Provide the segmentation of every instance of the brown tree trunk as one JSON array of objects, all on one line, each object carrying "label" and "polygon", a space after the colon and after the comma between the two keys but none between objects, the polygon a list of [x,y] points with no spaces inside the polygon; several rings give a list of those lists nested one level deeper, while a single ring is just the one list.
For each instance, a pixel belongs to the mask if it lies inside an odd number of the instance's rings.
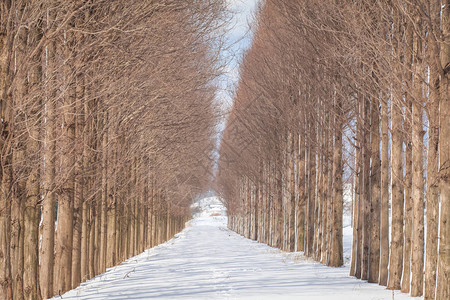
[{"label": "brown tree trunk", "polygon": [[[43,156],[45,163],[43,183],[43,197],[42,220],[42,243],[40,253],[40,286],[42,298],[46,299],[54,295],[53,292],[54,261],[55,237],[55,177],[56,129],[56,122],[55,124],[56,114],[55,89],[53,86],[54,80],[51,79],[54,77],[47,77],[48,86],[46,87],[48,95],[45,107],[45,142],[46,144]],[[50,42],[47,46],[47,59],[46,74],[52,74],[55,70],[55,52],[56,50],[54,42]]]},{"label": "brown tree trunk", "polygon": [[363,205],[364,216],[363,229],[362,270],[361,279],[367,280],[369,276],[370,248],[371,222],[370,206],[371,202],[370,175],[370,159],[371,155],[370,142],[370,102],[368,96],[364,96],[364,112],[363,139],[364,139],[363,146],[363,180],[364,188],[362,205]]},{"label": "brown tree trunk", "polygon": [[107,268],[114,266],[117,262],[116,255],[116,244],[115,246],[116,238],[116,206],[115,197],[109,193],[107,201],[107,242],[106,265]]},{"label": "brown tree trunk", "polygon": [[323,170],[323,156],[322,152],[323,146],[323,123],[320,119],[318,126],[318,142],[319,150],[317,156],[318,156],[317,163],[317,186],[316,190],[315,219],[315,224],[314,247],[314,258],[316,261],[320,261],[321,255],[322,235],[321,231],[322,227],[322,222],[323,198],[324,181]]},{"label": "brown tree trunk", "polygon": [[380,220],[381,208],[380,204],[381,188],[380,184],[381,178],[380,146],[379,123],[379,100],[373,96],[371,103],[372,104],[371,121],[371,195],[371,228],[370,251],[370,261],[368,281],[371,282],[377,283],[379,278],[380,248]]},{"label": "brown tree trunk", "polygon": [[299,138],[298,167],[298,187],[297,212],[297,251],[305,251],[305,205],[306,201],[305,184],[305,147],[304,134]]},{"label": "brown tree trunk", "polygon": [[96,267],[95,266],[95,250],[96,244],[95,246],[96,236],[95,238],[96,232],[96,209],[95,200],[90,203],[89,215],[90,213],[89,220],[90,218],[89,227],[89,235],[88,248],[89,246],[88,253],[88,262],[89,278],[91,278],[95,276]]},{"label": "brown tree trunk", "polygon": [[10,252],[11,212],[10,199],[12,179],[11,161],[12,159],[10,150],[11,144],[11,109],[12,105],[10,96],[8,90],[11,78],[10,70],[11,52],[12,43],[9,41],[11,28],[9,15],[11,13],[11,2],[3,0],[0,4],[0,110],[1,121],[0,124],[0,156],[2,169],[0,175],[0,295],[1,299],[12,299],[12,286]]},{"label": "brown tree trunk", "polygon": [[[439,51],[437,43],[431,35],[428,37],[430,52],[429,56],[430,76],[429,100],[428,107],[429,133],[427,159],[427,182],[426,205],[426,251],[425,274],[425,284],[424,299],[431,300],[435,299],[437,265],[438,257],[437,258],[439,215],[439,189],[438,185],[439,131],[439,67],[438,63]],[[431,1],[430,10],[431,23],[430,27],[433,33],[439,36],[440,30],[440,0]]]},{"label": "brown tree trunk", "polygon": [[108,168],[108,133],[107,125],[108,119],[108,113],[104,111],[101,112],[102,128],[103,133],[101,141],[102,158],[101,163],[101,187],[100,212],[101,216],[100,220],[99,259],[99,273],[102,273],[106,271],[106,267],[107,239],[107,216],[108,212],[107,201],[107,192],[108,188],[107,184]]},{"label": "brown tree trunk", "polygon": [[80,249],[81,253],[80,258],[80,267],[81,271],[80,275],[81,282],[85,282],[89,277],[89,230],[90,226],[89,217],[89,206],[87,201],[83,201],[82,208],[82,213],[81,236],[81,242]]},{"label": "brown tree trunk", "polygon": [[[24,299],[41,299],[41,295],[39,287],[39,259],[38,255],[39,251],[39,215],[40,189],[40,175],[39,168],[30,166],[26,184],[26,199],[24,211],[24,239],[27,243],[24,243],[24,265],[26,266],[23,277]],[[30,135],[27,141],[26,147],[27,155],[34,162],[39,162],[40,158],[40,134],[39,130],[42,102],[40,98],[36,98],[30,104],[29,128],[28,131]],[[33,65],[30,69],[29,80],[30,91],[37,91],[42,81],[41,51],[37,51],[32,58]],[[36,46],[42,37],[41,30],[37,24],[30,29],[29,40],[31,45]]]},{"label": "brown tree trunk", "polygon": [[400,100],[395,96],[392,101],[392,156],[392,167],[391,171],[392,191],[392,214],[391,237],[392,238],[390,250],[389,275],[387,289],[400,289],[400,284],[402,275],[403,253],[403,208],[404,206],[403,191],[402,142],[402,106]]},{"label": "brown tree trunk", "polygon": [[[422,36],[416,36],[415,42],[414,75],[414,82],[415,98],[412,105],[412,162],[414,166],[412,173],[412,206],[413,210],[412,223],[412,246],[411,269],[411,297],[422,296],[423,292],[424,253],[424,190],[423,167],[423,123],[422,118],[423,112],[422,105],[423,101],[422,96],[423,91],[421,78],[423,75],[423,68],[422,61],[423,57],[422,42]],[[420,18],[418,16],[414,25],[418,28],[418,33],[422,35],[422,26]]]},{"label": "brown tree trunk", "polygon": [[[88,203],[87,196],[91,182],[81,173],[81,187],[82,207],[81,218],[82,222],[81,224],[80,265],[81,272],[80,273],[80,280],[83,282],[90,278],[89,275],[89,268],[90,258],[89,251],[90,247],[89,242],[90,242],[91,222],[90,213],[91,203]],[[92,133],[92,120],[88,120],[87,116],[90,114],[89,104],[90,102],[85,99],[82,117],[82,123],[86,133],[83,135],[82,162],[82,170],[88,172],[90,165],[89,159],[90,160],[88,146],[90,134]],[[85,87],[85,98],[88,91]]]},{"label": "brown tree trunk", "polygon": [[381,224],[380,259],[380,265],[379,284],[386,286],[388,277],[389,248],[389,173],[388,175],[389,165],[388,148],[389,144],[388,125],[389,127],[387,98],[381,101],[382,111],[382,151],[381,174]]},{"label": "brown tree trunk", "polygon": [[[16,299],[23,299],[24,295],[23,290],[24,256],[24,206],[26,202],[26,196],[25,192],[26,184],[26,173],[25,169],[26,165],[26,153],[25,149],[27,138],[25,135],[18,135],[16,139],[12,155],[12,164],[14,183],[12,192],[11,211],[11,248],[10,252],[11,260],[11,273],[13,288],[13,294]],[[16,71],[15,78],[17,85],[17,94],[13,94],[14,102],[14,106],[23,107],[27,102],[27,95],[29,91],[28,84],[28,72],[24,66],[26,66],[26,51],[28,36],[28,29],[24,27],[18,29],[17,38],[17,45],[15,51],[15,56],[16,64],[20,67]],[[18,133],[26,130],[25,119],[26,113],[20,110],[15,112],[15,129]],[[18,17],[20,18],[24,7],[22,6],[19,11]]]},{"label": "brown tree trunk", "polygon": [[289,199],[289,205],[290,209],[289,218],[289,251],[294,252],[295,250],[295,192],[295,174],[294,165],[295,153],[294,149],[296,144],[295,140],[294,142],[295,135],[289,132],[289,168],[288,170],[289,174],[288,179],[289,177],[289,193],[288,191]]},{"label": "brown tree trunk", "polygon": [[75,185],[73,211],[73,241],[72,264],[72,288],[79,286],[81,282],[81,248],[83,216],[82,210],[84,201],[83,196],[83,172],[85,171],[84,167],[83,146],[84,142],[83,138],[84,122],[84,84],[84,77],[82,74],[78,74],[76,80],[76,95],[77,99],[76,103],[75,134],[77,141],[74,151],[76,156],[75,173]]},{"label": "brown tree trunk", "polygon": [[314,222],[315,200],[315,195],[316,173],[316,154],[314,145],[316,141],[315,132],[315,126],[310,124],[310,138],[309,143],[310,143],[308,156],[308,167],[309,171],[308,182],[308,193],[307,216],[306,241],[307,243],[305,254],[308,256],[313,256],[314,230]]},{"label": "brown tree trunk", "polygon": [[[404,252],[403,273],[401,285],[401,291],[406,293],[410,291],[411,274],[411,249],[412,227],[412,157],[412,138],[411,140],[412,129],[411,125],[412,121],[411,113],[412,109],[412,91],[407,91],[405,98],[405,111],[404,132],[405,154],[405,167],[404,190],[404,200],[405,204],[404,219]],[[405,56],[404,79],[408,85],[413,86],[412,72],[411,70],[412,66],[413,38],[413,30],[411,22],[408,22],[406,29],[406,43]]]},{"label": "brown tree trunk", "polygon": [[[24,213],[24,209],[25,195],[24,197],[25,188],[23,182],[17,182],[15,187],[13,189],[11,205],[11,232],[10,253],[11,261],[13,262],[11,265],[12,291],[16,299],[23,299],[23,284],[24,262],[24,219],[23,221]],[[16,165],[16,162],[24,161],[24,156],[23,151],[17,149],[13,155],[13,165]]]},{"label": "brown tree trunk", "polygon": [[[323,133],[324,137],[322,160],[323,160],[323,167],[322,199],[322,225],[321,230],[322,234],[321,263],[328,264],[330,251],[330,237],[328,233],[328,228],[330,225],[331,220],[329,220],[329,208],[331,200],[331,195],[328,189],[328,183],[331,179],[329,167],[328,167],[330,158],[328,156],[330,145],[330,127],[325,128]],[[330,122],[330,114],[326,114],[326,120],[323,126],[329,126]]]},{"label": "brown tree trunk", "polygon": [[422,110],[420,106],[414,102],[413,109],[413,158],[414,170],[412,175],[413,189],[413,211],[412,234],[412,253],[411,268],[412,272],[411,276],[411,296],[415,297],[422,296],[423,292],[424,243],[424,220],[423,177],[423,154],[422,141],[423,137],[422,122]]},{"label": "brown tree trunk", "polygon": [[283,229],[284,225],[283,220],[283,193],[282,178],[281,165],[280,167],[281,162],[279,160],[279,164],[275,166],[276,178],[276,205],[277,203],[276,210],[277,214],[276,215],[276,226],[275,231],[276,235],[276,242],[275,247],[281,249],[282,249],[283,245]]},{"label": "brown tree trunk", "polygon": [[439,185],[439,190],[441,198],[440,219],[438,266],[436,297],[437,300],[450,299],[450,219],[450,147],[450,121],[450,96],[450,4],[450,0],[444,0],[445,5],[442,10],[442,34],[445,43],[441,43],[441,65],[443,69],[441,73],[440,92],[440,118],[441,122],[440,133],[440,145],[439,149],[440,157],[439,176],[440,180]]},{"label": "brown tree trunk", "polygon": [[343,146],[342,137],[342,123],[341,119],[342,111],[342,100],[338,97],[336,107],[337,107],[334,125],[334,143],[333,166],[334,187],[333,216],[333,227],[331,241],[332,247],[329,266],[336,267],[343,265],[343,247],[342,234],[343,226],[342,222],[343,212],[343,183],[342,178],[343,174],[342,161],[342,150]]},{"label": "brown tree trunk", "polygon": [[[75,163],[74,147],[75,137],[75,88],[72,76],[73,72],[70,61],[65,64],[64,77],[67,88],[64,100],[62,139],[62,147],[63,151],[62,164],[61,168],[63,173],[64,183],[60,190],[58,197],[58,218],[56,247],[55,258],[55,285],[56,293],[61,294],[71,289],[71,277],[73,234],[73,206],[74,198],[75,176],[73,168]],[[64,46],[64,54],[67,59],[71,58],[73,43],[73,33],[66,31],[66,43]]]},{"label": "brown tree trunk", "polygon": [[356,257],[355,278],[361,278],[362,272],[362,252],[363,244],[362,240],[363,234],[363,196],[364,185],[363,174],[363,139],[362,141],[363,135],[363,123],[362,119],[363,113],[363,102],[360,96],[358,100],[357,127],[357,142],[356,165],[356,169],[357,183],[355,183],[355,194],[358,199],[357,204],[359,205],[355,209],[357,210],[356,227],[357,228],[356,239],[357,246],[356,247]]}]

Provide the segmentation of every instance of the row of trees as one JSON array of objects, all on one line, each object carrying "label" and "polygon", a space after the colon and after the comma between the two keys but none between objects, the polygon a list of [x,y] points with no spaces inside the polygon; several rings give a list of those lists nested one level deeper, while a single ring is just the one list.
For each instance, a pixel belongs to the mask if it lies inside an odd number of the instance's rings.
[{"label": "row of trees", "polygon": [[306,255],[330,266],[343,265],[343,209],[348,204],[353,224],[353,244],[351,260],[351,275],[417,296],[425,294],[425,299],[449,299],[449,240],[450,154],[449,150],[450,2],[446,0],[421,1],[385,0],[361,1],[278,1],[266,0],[256,19],[257,27],[251,49],[244,56],[234,102],[221,143],[217,185],[228,208],[230,228],[248,237],[288,251],[304,251]]},{"label": "row of trees", "polygon": [[1,121],[0,156],[1,160],[0,187],[0,299],[41,299],[62,293],[147,248],[163,242],[182,229],[190,215],[189,206],[192,198],[206,189],[212,164],[209,155],[214,146],[215,111],[212,105],[215,93],[212,82],[218,75],[219,66],[216,48],[221,44],[215,33],[224,21],[224,1],[211,2],[162,0],[152,1],[94,0],[61,1],[57,0],[8,0],[0,2],[0,71]]}]

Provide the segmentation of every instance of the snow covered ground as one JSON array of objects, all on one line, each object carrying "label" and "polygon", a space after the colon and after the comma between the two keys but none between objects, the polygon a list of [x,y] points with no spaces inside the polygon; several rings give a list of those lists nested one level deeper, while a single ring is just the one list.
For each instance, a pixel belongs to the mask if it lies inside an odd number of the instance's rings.
[{"label": "snow covered ground", "polygon": [[[390,291],[376,284],[370,284],[349,276],[349,267],[330,268],[304,258],[301,253],[287,253],[244,238],[226,228],[225,209],[215,197],[201,199],[194,207],[194,219],[187,223],[186,229],[164,244],[160,245],[130,259],[118,266],[109,269],[102,274],[63,295],[61,299],[238,299],[342,299],[346,300],[381,299],[413,299],[404,294]],[[351,231],[347,227],[344,231],[345,252],[351,251]]]}]

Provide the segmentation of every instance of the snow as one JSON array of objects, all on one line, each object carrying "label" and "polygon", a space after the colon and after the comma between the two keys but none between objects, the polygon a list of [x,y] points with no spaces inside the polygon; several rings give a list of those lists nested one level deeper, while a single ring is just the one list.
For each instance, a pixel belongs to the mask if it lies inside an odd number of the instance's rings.
[{"label": "snow", "polygon": [[[217,198],[211,197],[200,200],[193,206],[194,218],[186,224],[186,228],[169,241],[142,253],[113,268],[63,295],[63,299],[218,299],[341,299],[349,300],[355,299],[412,299],[398,291],[392,292],[376,284],[370,284],[349,276],[349,266],[338,268],[327,267],[306,258],[300,253],[287,253],[260,243],[246,239],[227,229],[226,210]],[[344,230],[344,252],[351,252],[351,229],[348,225]]]}]

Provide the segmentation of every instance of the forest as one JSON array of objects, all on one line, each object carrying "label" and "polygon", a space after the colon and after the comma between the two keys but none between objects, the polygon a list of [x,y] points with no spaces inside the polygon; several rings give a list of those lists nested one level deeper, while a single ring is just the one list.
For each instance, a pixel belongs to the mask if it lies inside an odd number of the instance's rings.
[{"label": "forest", "polygon": [[[229,8],[239,0],[0,0],[0,300],[66,298],[95,292],[107,298],[187,296],[220,297],[237,295],[245,300],[246,288],[259,297],[263,286],[273,287],[277,294],[306,292],[299,278],[313,287],[318,275],[333,278],[326,284],[339,291],[347,286],[338,271],[346,270],[360,286],[376,283],[360,297],[393,296],[450,300],[450,143],[450,0],[260,0],[250,29],[251,44],[241,59],[230,111],[220,102],[221,84],[233,60],[227,34],[234,12]],[[351,229],[351,255],[344,255],[344,233]],[[117,281],[108,281],[103,274],[115,274],[115,269],[123,271]],[[300,262],[285,263],[292,254],[303,256]],[[158,283],[179,282],[161,292]],[[182,282],[190,285],[183,290],[173,289]]]},{"label": "forest", "polygon": [[286,251],[304,251],[305,255],[326,265],[336,267],[343,265],[343,215],[348,214],[352,218],[353,236],[350,275],[364,280],[427,299],[449,299],[450,254],[449,250],[450,162],[449,138],[450,134],[449,104],[450,54],[450,2],[446,0],[295,1],[267,0],[260,5],[251,48],[244,55],[240,69],[239,82],[234,95],[234,105],[227,122],[220,145],[219,167],[215,184],[228,209],[228,227],[246,237]]},{"label": "forest", "polygon": [[45,299],[65,292],[146,249],[164,242],[180,231],[191,216],[189,206],[193,197],[207,190],[211,177],[203,170],[213,167],[208,155],[215,145],[216,110],[212,104],[215,94],[213,82],[220,72],[220,62],[217,49],[221,44],[219,36],[211,33],[220,28],[227,17],[223,1],[167,0],[150,1],[98,0],[1,0],[0,5],[0,102],[1,107],[0,140],[0,299]]}]

